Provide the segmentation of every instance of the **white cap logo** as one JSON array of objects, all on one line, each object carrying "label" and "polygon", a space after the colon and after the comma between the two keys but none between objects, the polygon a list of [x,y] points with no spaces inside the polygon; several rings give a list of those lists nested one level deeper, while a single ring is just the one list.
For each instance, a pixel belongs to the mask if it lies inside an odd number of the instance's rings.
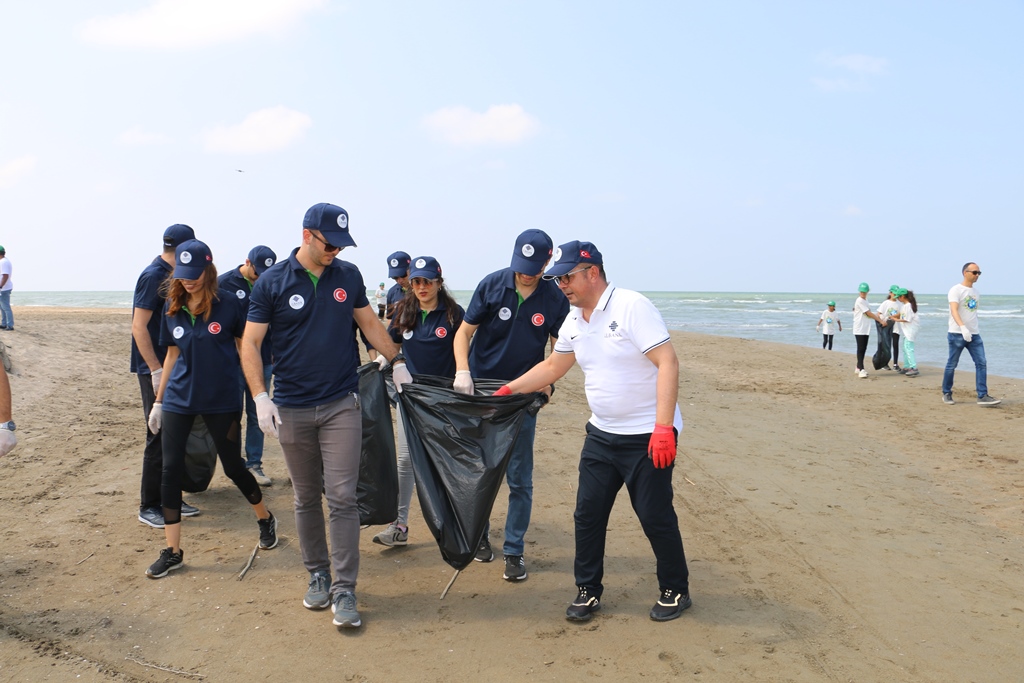
[{"label": "white cap logo", "polygon": [[399,263],[398,259],[394,258],[390,260],[390,266],[393,267],[398,267]]},{"label": "white cap logo", "polygon": [[303,296],[296,294],[289,298],[289,305],[292,309],[297,310],[301,309],[304,305],[305,302]]},{"label": "white cap logo", "polygon": [[527,243],[523,245],[522,250],[522,255],[528,258],[534,256],[535,250],[532,244]]},{"label": "white cap logo", "polygon": [[417,268],[421,268],[425,267],[426,263],[425,259],[421,258],[416,261],[415,265]]},{"label": "white cap logo", "polygon": [[412,330],[408,330],[402,334],[403,338],[407,340],[412,338],[413,336],[413,332]]},{"label": "white cap logo", "polygon": [[188,264],[192,261],[192,256],[190,252],[186,251],[182,251],[179,257],[182,264]]},{"label": "white cap logo", "polygon": [[557,247],[554,252],[553,257],[556,262],[560,260],[562,255],[561,247]]},{"label": "white cap logo", "polygon": [[241,289],[240,289],[236,291],[236,295],[238,299],[244,299],[246,295],[245,291]]},{"label": "white cap logo", "polygon": [[499,311],[498,316],[502,321],[511,319],[511,310],[507,307],[503,307]]},{"label": "white cap logo", "polygon": [[268,257],[265,261],[265,267],[269,267],[275,264],[273,258]]},{"label": "white cap logo", "polygon": [[184,333],[183,327],[177,325],[172,332],[173,337],[176,339],[181,339]]},{"label": "white cap logo", "polygon": [[338,226],[343,229],[347,229],[348,218],[346,214],[342,213],[338,215],[337,222]]}]

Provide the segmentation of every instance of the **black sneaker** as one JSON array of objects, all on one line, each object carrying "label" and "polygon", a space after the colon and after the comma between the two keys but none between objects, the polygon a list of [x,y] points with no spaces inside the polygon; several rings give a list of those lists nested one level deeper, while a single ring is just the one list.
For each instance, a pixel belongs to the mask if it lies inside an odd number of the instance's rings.
[{"label": "black sneaker", "polygon": [[146,576],[153,579],[161,578],[167,575],[170,571],[178,569],[183,566],[183,549],[176,553],[170,546],[161,551],[159,559],[150,566],[146,572]]},{"label": "black sneaker", "polygon": [[505,568],[503,578],[508,581],[521,581],[527,579],[527,572],[525,568],[525,562],[522,555],[505,555]]},{"label": "black sneaker", "polygon": [[681,615],[683,611],[692,606],[692,602],[688,594],[681,593],[672,589],[664,589],[659,599],[652,608],[650,612],[650,619],[657,621],[666,621],[674,619]]},{"label": "black sneaker", "polygon": [[994,406],[1000,404],[1002,400],[992,397],[986,393],[985,395],[981,397],[977,400],[978,405],[987,406]]},{"label": "black sneaker", "polygon": [[278,544],[277,531],[277,521],[271,512],[270,518],[263,520],[257,519],[259,525],[260,535],[259,547],[262,549],[272,549]]},{"label": "black sneaker", "polygon": [[954,405],[956,401],[954,401],[951,393],[944,393],[942,399],[944,404],[949,405]]},{"label": "black sneaker", "polygon": [[163,529],[165,525],[163,513],[161,508],[152,507],[148,508],[140,508],[138,516],[138,521],[153,528],[159,529]]},{"label": "black sneaker", "polygon": [[600,598],[591,593],[589,588],[585,586],[579,586],[577,596],[567,609],[566,614],[566,618],[571,621],[585,622],[590,620],[593,612],[600,610]]},{"label": "black sneaker", "polygon": [[478,562],[487,563],[493,561],[494,557],[489,540],[485,535],[481,541],[473,559]]},{"label": "black sneaker", "polygon": [[181,511],[180,513],[182,517],[191,517],[196,516],[200,514],[200,509],[184,502],[182,502],[181,507]]}]

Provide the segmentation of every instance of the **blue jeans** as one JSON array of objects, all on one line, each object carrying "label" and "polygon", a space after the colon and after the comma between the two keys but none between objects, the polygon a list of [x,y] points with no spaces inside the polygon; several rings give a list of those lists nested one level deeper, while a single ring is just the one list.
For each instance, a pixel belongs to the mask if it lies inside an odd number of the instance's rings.
[{"label": "blue jeans", "polygon": [[536,417],[527,414],[515,442],[505,478],[509,488],[509,502],[505,525],[505,539],[503,547],[503,555],[524,555],[525,535],[531,519],[533,486],[532,479],[534,460],[533,450],[536,430]]},{"label": "blue jeans", "polygon": [[0,325],[13,330],[14,324],[13,314],[10,303],[10,297],[13,290],[8,290],[4,291],[0,291]]},{"label": "blue jeans", "polygon": [[[245,446],[246,468],[262,467],[262,457],[264,445],[264,432],[259,428],[257,411],[254,400],[243,375],[240,379],[244,396],[246,423]],[[273,364],[265,364],[264,369],[264,385],[269,389],[273,368]]]},{"label": "blue jeans", "polygon": [[947,333],[947,337],[949,349],[949,356],[944,373],[942,387],[943,393],[951,393],[954,381],[954,372],[957,366],[962,351],[966,348],[975,364],[976,374],[976,389],[979,399],[987,394],[987,362],[984,347],[981,336],[977,334],[973,335],[971,342],[965,342],[961,334]]}]

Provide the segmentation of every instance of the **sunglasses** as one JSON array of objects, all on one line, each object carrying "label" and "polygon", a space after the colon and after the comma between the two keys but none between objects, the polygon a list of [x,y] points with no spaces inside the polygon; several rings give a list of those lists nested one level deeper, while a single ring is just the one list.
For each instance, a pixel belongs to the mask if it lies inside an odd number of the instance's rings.
[{"label": "sunglasses", "polygon": [[414,286],[426,286],[433,285],[437,283],[437,279],[431,279],[419,277],[411,278],[410,283]]},{"label": "sunglasses", "polygon": [[545,279],[550,279],[560,286],[568,285],[571,281],[573,276],[578,273],[588,270],[594,266],[586,266],[586,267],[575,270],[560,276],[552,276]]},{"label": "sunglasses", "polygon": [[979,270],[968,270],[967,273],[970,273],[979,276],[983,273]]},{"label": "sunglasses", "polygon": [[327,252],[336,252],[340,251],[343,247],[336,246],[331,244],[318,235],[314,232],[310,231],[311,236],[312,236],[316,239],[323,244],[324,250]]}]

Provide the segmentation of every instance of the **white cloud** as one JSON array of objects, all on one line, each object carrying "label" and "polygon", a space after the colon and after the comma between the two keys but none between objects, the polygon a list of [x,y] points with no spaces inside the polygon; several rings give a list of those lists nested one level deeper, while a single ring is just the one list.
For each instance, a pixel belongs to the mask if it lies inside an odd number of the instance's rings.
[{"label": "white cloud", "polygon": [[146,8],[111,16],[89,19],[78,28],[78,35],[83,42],[110,47],[165,49],[195,48],[238,40],[256,34],[277,33],[292,26],[304,15],[325,5],[327,0],[157,0]]},{"label": "white cloud", "polygon": [[6,188],[14,186],[19,180],[33,171],[36,165],[36,158],[30,154],[16,159],[0,166],[0,188]]},{"label": "white cloud", "polygon": [[860,216],[862,213],[862,209],[854,205],[848,205],[844,210],[845,215],[850,216]]},{"label": "white cloud", "polygon": [[118,142],[123,145],[130,146],[144,146],[165,144],[171,142],[170,138],[161,133],[150,133],[143,130],[141,126],[136,126],[121,133],[118,138]]},{"label": "white cloud", "polygon": [[425,117],[422,125],[446,142],[457,145],[501,144],[506,145],[520,143],[537,133],[540,127],[538,120],[525,112],[519,104],[506,104],[504,105],[493,105],[484,113],[475,112],[464,106],[447,107],[440,109]]},{"label": "white cloud", "polygon": [[852,54],[836,57],[826,57],[825,61],[832,66],[843,68],[858,74],[877,74],[882,73],[886,70],[887,63],[887,59],[858,54]]},{"label": "white cloud", "polygon": [[211,152],[251,154],[277,151],[285,148],[301,138],[312,124],[312,119],[307,115],[283,106],[278,106],[257,111],[250,114],[239,124],[230,126],[221,126],[204,131],[205,150]]}]

